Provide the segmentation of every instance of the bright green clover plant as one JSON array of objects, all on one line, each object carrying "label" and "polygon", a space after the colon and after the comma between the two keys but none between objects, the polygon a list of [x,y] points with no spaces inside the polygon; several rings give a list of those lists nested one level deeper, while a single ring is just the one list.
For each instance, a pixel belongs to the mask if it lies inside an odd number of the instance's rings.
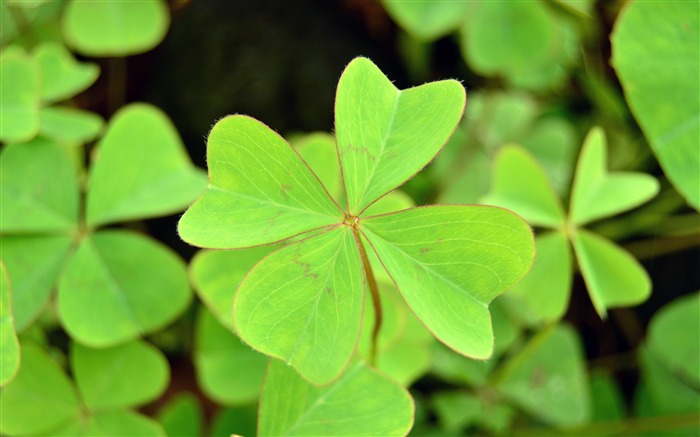
[{"label": "bright green clover plant", "polygon": [[[194,361],[197,378],[204,393],[221,404],[234,406],[256,399],[262,384],[267,361],[264,356],[243,345],[233,331],[234,327],[231,309],[234,295],[230,291],[237,289],[247,272],[257,263],[280,246],[260,246],[236,251],[202,250],[194,258],[190,267],[191,280],[198,295],[210,311],[203,310],[197,319]],[[382,268],[375,256],[369,260],[377,273],[377,281],[382,303],[382,329],[377,339],[377,355],[376,367],[401,384],[406,386],[429,370],[433,338],[407,308],[386,274],[382,275]],[[319,132],[296,138],[292,143],[305,161],[317,175],[334,199],[340,199],[342,195],[342,180],[337,160],[334,136]],[[415,206],[410,198],[396,189],[370,207],[373,213],[391,212]],[[359,354],[366,357],[370,356],[375,313],[366,310],[358,347]]]},{"label": "bright green clover plant", "polygon": [[71,367],[75,384],[68,378],[63,370],[46,351],[30,342],[24,343],[22,349],[22,365],[15,379],[4,387],[0,395],[0,432],[6,435],[33,435],[37,434],[83,436],[108,435],[135,435],[166,436],[158,422],[130,409],[144,405],[158,398],[165,390],[169,381],[169,367],[166,359],[160,350],[143,341],[134,341],[120,346],[104,349],[90,349],[73,342],[71,350]]},{"label": "bright green clover plant", "polygon": [[[3,206],[0,216],[0,227],[3,256],[13,287],[13,308],[17,330],[21,332],[33,322],[48,302],[53,288],[58,285],[57,310],[63,326],[73,339],[86,345],[103,347],[115,345],[161,328],[174,319],[187,307],[191,297],[184,262],[165,246],[132,231],[100,228],[122,221],[146,218],[176,212],[191,202],[205,187],[204,175],[190,163],[177,132],[164,114],[152,106],[135,104],[123,108],[112,119],[105,135],[97,145],[89,174],[84,174],[69,152],[76,152],[39,137],[28,143],[7,145],[0,156],[0,196]],[[81,188],[80,178],[87,178],[85,194]]]},{"label": "bright green clover plant", "polygon": [[567,310],[572,280],[572,258],[569,247],[572,245],[592,302],[599,315],[605,318],[608,308],[638,304],[646,300],[651,292],[651,282],[643,267],[630,255],[610,241],[582,228],[588,223],[634,208],[655,196],[659,189],[659,184],[653,177],[642,173],[622,172],[608,172],[606,165],[606,146],[604,133],[600,128],[593,128],[587,137],[579,156],[571,194],[569,211],[567,215],[541,167],[529,153],[517,146],[505,146],[497,157],[493,177],[492,191],[482,199],[485,203],[507,207],[521,214],[531,225],[548,229],[537,237],[538,256],[529,275],[507,294],[527,304],[523,312],[525,318],[535,322],[559,320]]},{"label": "bright green clover plant", "polygon": [[30,141],[38,135],[55,142],[75,145],[94,140],[104,126],[104,121],[100,116],[92,112],[65,105],[51,106],[57,102],[67,100],[84,91],[94,83],[99,75],[99,66],[91,63],[78,62],[66,48],[55,42],[45,42],[34,49],[31,55],[18,46],[12,46],[4,50],[0,58],[0,69],[3,80],[0,86],[3,98],[0,108],[1,121],[0,126],[0,140],[10,143],[18,143]]},{"label": "bright green clover plant", "polygon": [[461,354],[482,359],[490,356],[494,345],[488,303],[519,280],[528,271],[534,255],[531,230],[518,216],[500,208],[458,205],[431,206],[378,215],[366,215],[367,209],[377,200],[409,179],[437,154],[461,118],[465,102],[464,87],[452,80],[431,83],[400,92],[371,61],[360,57],[349,64],[339,82],[336,99],[336,128],[337,148],[346,194],[346,207],[341,209],[295,150],[272,130],[254,119],[240,115],[225,117],[214,126],[208,138],[209,188],[186,212],[178,225],[181,237],[191,244],[211,248],[243,248],[274,243],[297,237],[297,241],[269,254],[249,272],[237,290],[233,305],[233,323],[241,338],[258,351],[285,361],[311,382],[323,384],[338,378],[351,361],[361,330],[365,286],[369,288],[377,316],[375,340],[381,318],[378,289],[367,252],[374,252],[414,313],[436,337]]}]

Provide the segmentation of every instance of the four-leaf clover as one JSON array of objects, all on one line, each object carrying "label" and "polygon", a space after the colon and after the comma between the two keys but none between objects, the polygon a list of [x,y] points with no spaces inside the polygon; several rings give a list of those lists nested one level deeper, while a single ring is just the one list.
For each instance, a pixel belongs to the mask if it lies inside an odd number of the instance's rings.
[{"label": "four-leaf clover", "polygon": [[388,214],[368,216],[365,212],[374,202],[409,179],[433,159],[460,121],[465,103],[465,90],[459,82],[450,79],[399,91],[370,60],[359,57],[349,64],[339,82],[336,99],[336,143],[348,205],[340,207],[297,153],[285,140],[259,121],[240,115],[225,117],[215,125],[208,138],[209,189],[182,216],[178,229],[183,240],[201,247],[228,249],[270,244],[295,238],[291,243],[269,254],[249,272],[234,295],[233,321],[239,336],[256,350],[285,361],[311,382],[322,384],[336,379],[350,362],[359,337],[367,286],[374,297],[378,295],[367,252],[374,251],[413,312],[436,337],[462,355],[483,359],[491,356],[493,336],[488,305],[492,299],[520,280],[532,263],[535,249],[531,230],[521,218],[507,210],[484,206],[448,205],[413,208]]}]

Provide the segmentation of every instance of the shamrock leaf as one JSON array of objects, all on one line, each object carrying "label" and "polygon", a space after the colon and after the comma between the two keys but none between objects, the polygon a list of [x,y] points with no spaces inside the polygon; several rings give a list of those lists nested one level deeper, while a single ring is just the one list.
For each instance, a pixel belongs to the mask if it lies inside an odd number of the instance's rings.
[{"label": "shamrock leaf", "polygon": [[348,214],[355,216],[361,214],[369,205],[388,192],[405,182],[432,160],[449,138],[461,118],[465,103],[465,91],[461,84],[455,80],[440,81],[401,91],[396,88],[370,60],[358,57],[346,69],[340,79],[336,97],[336,132],[338,152],[345,184],[348,202]]},{"label": "shamrock leaf", "polygon": [[186,212],[179,223],[179,233],[183,240],[202,247],[221,248],[240,248],[280,241],[318,228],[338,224],[344,215],[327,193],[316,176],[300,158],[297,152],[283,139],[257,120],[243,116],[231,116],[219,121],[209,134],[207,156],[210,174],[210,187]]},{"label": "shamrock leaf", "polygon": [[586,422],[590,415],[590,399],[585,368],[585,363],[579,338],[570,326],[562,324],[543,331],[533,339],[511,360],[506,364],[497,383],[497,389],[506,397],[529,413],[549,423],[559,426],[575,426]]},{"label": "shamrock leaf", "polygon": [[284,360],[313,382],[324,383],[342,372],[353,352],[361,326],[364,295],[362,261],[352,232],[349,227],[337,227],[331,231],[283,248],[270,255],[252,269],[238,289],[234,302],[234,322],[240,336],[261,352]]},{"label": "shamrock leaf", "polygon": [[166,115],[156,108],[145,104],[134,104],[121,108],[110,121],[109,128],[98,145],[98,155],[91,168],[87,198],[87,221],[90,226],[102,225],[121,220],[131,220],[162,215],[180,210],[202,191],[204,177],[199,170],[192,165],[176,130]]},{"label": "shamrock leaf", "polygon": [[44,42],[33,53],[41,74],[45,79],[42,84],[41,97],[44,102],[51,102],[65,100],[85,90],[97,80],[100,70],[96,64],[77,62],[68,50],[60,44],[53,42]]},{"label": "shamrock leaf", "polygon": [[233,322],[240,337],[257,350],[290,363],[305,379],[321,385],[338,378],[351,360],[361,329],[366,287],[376,302],[380,299],[367,248],[372,248],[415,314],[438,338],[462,354],[486,359],[494,346],[488,304],[493,298],[518,281],[527,271],[533,259],[533,238],[528,226],[519,217],[502,209],[476,206],[447,206],[411,209],[383,215],[388,209],[410,207],[400,196],[379,207],[376,201],[413,176],[436,155],[458,124],[465,102],[464,88],[453,79],[398,91],[370,60],[359,58],[350,63],[339,81],[336,104],[337,150],[345,186],[348,211],[341,210],[313,172],[290,145],[263,124],[246,116],[232,116],[222,119],[213,128],[208,140],[209,189],[188,209],[178,225],[182,239],[198,246],[217,248],[243,248],[286,240],[288,244],[260,260],[241,282],[233,301]]},{"label": "shamrock leaf", "polygon": [[71,362],[76,384],[69,380],[62,368],[41,348],[32,344],[22,344],[22,366],[15,379],[0,392],[0,433],[11,435],[43,434],[50,435],[95,436],[134,435],[166,436],[159,424],[147,417],[126,408],[136,407],[160,396],[168,385],[169,371],[166,359],[158,349],[144,342],[138,341],[114,348],[95,350],[73,344]]},{"label": "shamrock leaf", "polygon": [[0,229],[3,233],[14,232],[52,232],[69,231],[75,229],[78,223],[78,206],[79,198],[78,179],[73,165],[66,153],[57,144],[38,138],[28,143],[7,145],[0,156],[0,176],[1,186],[0,191],[3,207],[0,213]]},{"label": "shamrock leaf", "polygon": [[11,286],[4,263],[0,262],[0,386],[4,386],[14,378],[19,368],[20,352],[20,346],[16,335],[14,319],[12,309],[12,295]]},{"label": "shamrock leaf", "polygon": [[198,314],[195,332],[196,338],[194,357],[195,369],[198,383],[204,393],[210,398],[223,405],[238,405],[252,402],[258,398],[263,381],[266,366],[268,359],[241,342],[239,338],[217,320],[211,312],[202,308]]},{"label": "shamrock leaf", "polygon": [[604,132],[599,128],[593,128],[588,135],[580,154],[572,189],[570,209],[570,219],[573,224],[581,225],[631,209],[653,198],[659,191],[658,181],[652,176],[641,173],[608,173],[606,167],[606,150]]},{"label": "shamrock leaf", "polygon": [[58,284],[58,311],[61,322],[71,336],[86,346],[113,346],[160,328],[171,321],[187,307],[191,296],[184,263],[166,247],[140,235],[119,230],[103,230],[95,228],[121,220],[143,218],[175,212],[192,202],[205,186],[205,175],[190,163],[177,132],[163,113],[150,105],[134,104],[123,108],[112,119],[105,135],[97,146],[88,182],[85,212],[79,207],[80,191],[78,182],[83,175],[65,147],[40,138],[24,144],[12,144],[4,147],[0,155],[1,202],[0,219],[1,243],[9,274],[13,279],[13,306],[17,330],[21,331],[28,327],[46,304],[54,287]]},{"label": "shamrock leaf", "polygon": [[612,63],[618,75],[627,100],[633,113],[666,175],[674,186],[696,210],[700,210],[700,148],[698,142],[700,131],[700,101],[697,97],[700,93],[700,56],[697,51],[700,38],[700,4],[692,2],[632,2],[622,9],[612,34]]},{"label": "shamrock leaf", "polygon": [[153,48],[161,42],[167,32],[170,20],[167,4],[161,0],[143,0],[136,2],[108,2],[88,3],[77,0],[70,0],[64,9],[62,26],[63,37],[70,46],[82,54],[90,56],[123,56],[143,53]]},{"label": "shamrock leaf", "polygon": [[11,47],[3,50],[0,56],[0,94],[3,98],[0,102],[0,116],[3,120],[0,124],[0,140],[9,143],[18,143],[30,140],[36,135],[39,129],[39,117],[41,78],[40,71],[33,59],[28,56],[23,50],[16,47]]},{"label": "shamrock leaf", "polygon": [[646,202],[658,192],[659,184],[653,177],[645,174],[628,172],[608,173],[605,162],[607,153],[604,132],[598,128],[593,128],[586,138],[579,157],[572,192],[568,217],[540,165],[528,152],[518,146],[506,146],[498,154],[495,165],[491,192],[482,198],[483,202],[509,208],[523,215],[531,224],[552,229],[537,236],[538,257],[529,275],[508,293],[527,306],[518,311],[528,323],[558,320],[566,311],[572,284],[571,246],[572,245],[592,302],[601,317],[605,317],[607,308],[637,304],[647,299],[651,290],[651,283],[645,271],[633,257],[608,240],[580,228],[583,224],[627,210]]},{"label": "shamrock leaf", "polygon": [[413,423],[414,404],[407,391],[387,377],[366,367],[362,362],[354,363],[340,379],[325,387],[316,387],[310,384],[288,367],[276,360],[272,360],[269,364],[261,402],[258,435],[265,436],[306,436],[313,435],[336,436],[402,436],[407,434]]}]

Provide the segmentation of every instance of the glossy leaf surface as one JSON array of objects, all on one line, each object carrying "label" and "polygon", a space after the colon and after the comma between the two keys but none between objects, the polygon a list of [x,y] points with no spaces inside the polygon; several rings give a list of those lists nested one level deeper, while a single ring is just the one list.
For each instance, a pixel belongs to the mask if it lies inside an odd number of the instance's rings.
[{"label": "glossy leaf surface", "polygon": [[566,325],[558,325],[552,329],[542,332],[534,339],[516,356],[507,362],[504,377],[497,389],[530,414],[553,425],[562,426],[572,426],[584,423],[588,420],[590,413],[590,401],[585,369],[585,363],[580,343],[575,332]]},{"label": "glossy leaf surface", "polygon": [[36,139],[29,143],[5,146],[0,157],[0,193],[3,207],[0,213],[0,229],[3,233],[12,232],[55,232],[68,231],[77,228],[79,191],[76,171],[67,153],[59,146],[43,139]]},{"label": "glossy leaf surface", "polygon": [[520,215],[533,226],[545,226],[554,228],[563,226],[565,222],[565,214],[562,207],[545,174],[537,162],[530,154],[520,147],[516,146],[507,146],[500,150],[496,159],[494,166],[491,192],[483,198],[482,202],[510,209]]},{"label": "glossy leaf surface", "polygon": [[92,226],[102,225],[119,221],[151,217],[179,211],[193,201],[205,188],[205,178],[203,172],[192,165],[177,131],[165,114],[156,107],[144,104],[131,104],[120,109],[110,120],[107,131],[98,144],[97,157],[91,168],[87,197],[87,223]]},{"label": "glossy leaf surface", "polygon": [[365,58],[356,58],[346,68],[339,81],[336,98],[335,121],[337,144],[348,200],[349,214],[357,215],[378,198],[402,184],[429,163],[447,141],[461,119],[466,97],[463,86],[455,80],[439,81],[400,91],[389,80],[371,61]]},{"label": "glossy leaf surface", "polygon": [[85,90],[97,80],[100,70],[96,64],[78,62],[66,48],[56,42],[46,42],[37,47],[33,53],[42,77],[41,97],[43,101],[50,102],[65,100]]},{"label": "glossy leaf surface", "polygon": [[237,332],[245,342],[261,352],[284,360],[312,382],[320,384],[327,383],[336,378],[347,366],[359,337],[364,300],[363,271],[358,248],[350,227],[343,226],[285,247],[271,254],[254,267],[241,284],[235,296],[233,313]]},{"label": "glossy leaf surface", "polygon": [[186,212],[179,222],[179,232],[182,239],[194,245],[213,248],[240,248],[275,242],[318,228],[340,223],[343,215],[314,174],[285,140],[262,123],[249,117],[234,115],[220,120],[210,132],[207,145],[207,159],[210,177],[209,188]]},{"label": "glossy leaf surface", "polygon": [[14,378],[19,368],[20,362],[20,346],[16,334],[12,306],[12,293],[11,286],[4,263],[0,262],[0,387],[4,386]]},{"label": "glossy leaf surface", "polygon": [[587,136],[580,154],[572,189],[570,211],[570,219],[575,224],[580,225],[625,211],[641,204],[655,196],[659,189],[659,184],[652,176],[641,173],[622,172],[610,173],[606,170],[607,150],[604,132],[599,128],[593,128]]},{"label": "glossy leaf surface", "polygon": [[39,98],[41,83],[39,71],[33,60],[20,49],[12,47],[5,49],[0,57],[0,93],[2,97],[0,104],[0,116],[3,120],[0,124],[0,141],[8,143],[19,143],[31,140],[38,133],[39,125]]},{"label": "glossy leaf surface", "polygon": [[238,405],[256,401],[262,385],[268,358],[251,349],[246,345],[234,334],[223,326],[209,311],[202,309],[198,315],[195,335],[196,339],[194,354],[194,360],[197,379],[202,390],[208,397],[223,405]]},{"label": "glossy leaf surface", "polygon": [[670,2],[634,2],[623,8],[617,21],[612,36],[612,64],[616,70],[630,106],[665,173],[677,189],[691,205],[700,210],[700,102],[700,51],[697,44],[700,39],[700,6],[697,2],[674,1]]},{"label": "glossy leaf surface", "polygon": [[534,241],[530,228],[519,217],[508,211],[499,208],[475,206],[429,206],[373,217],[361,221],[363,232],[414,313],[437,338],[461,354],[480,359],[488,358],[493,350],[493,335],[488,305],[491,300],[521,279],[531,266],[534,256]]},{"label": "glossy leaf surface", "polygon": [[355,363],[336,381],[330,385],[322,387],[313,386],[302,378],[291,368],[276,360],[272,360],[269,366],[261,401],[258,436],[307,436],[312,435],[335,436],[402,436],[407,434],[413,423],[414,402],[407,392],[393,381],[360,363]]},{"label": "glossy leaf surface", "polygon": [[47,353],[32,344],[23,344],[21,354],[21,367],[13,381],[2,389],[0,393],[0,432],[11,435],[51,433],[52,430],[72,421],[77,420],[80,413],[80,409],[78,396],[73,386],[59,365],[51,359]]},{"label": "glossy leaf surface", "polygon": [[161,328],[174,319],[188,306],[191,296],[183,261],[166,247],[140,235],[120,230],[101,231],[85,238],[65,269],[59,285],[58,306],[63,326],[73,339],[91,347],[103,347],[115,345]]},{"label": "glossy leaf surface", "polygon": [[98,135],[104,125],[103,119],[95,113],[74,108],[68,107],[45,107],[40,110],[40,134],[45,137],[60,143],[77,144],[81,144],[94,140]]},{"label": "glossy leaf surface", "polygon": [[126,56],[145,52],[153,48],[163,40],[168,29],[170,19],[167,4],[161,0],[141,0],[137,2],[88,2],[73,0],[66,5],[63,18],[63,37],[70,46],[82,54],[90,56]]},{"label": "glossy leaf surface", "polygon": [[170,372],[167,360],[160,350],[143,341],[135,341],[118,346],[102,349],[93,349],[73,343],[71,353],[71,364],[76,384],[81,394],[82,400],[89,409],[96,411],[140,406],[159,397],[168,385]]},{"label": "glossy leaf surface", "polygon": [[599,315],[605,317],[607,308],[619,306],[626,306],[638,304],[646,300],[651,292],[651,282],[647,273],[634,257],[606,239],[579,228],[573,235],[573,247],[591,299]]},{"label": "glossy leaf surface", "polygon": [[61,271],[70,253],[72,239],[67,236],[4,236],[0,238],[3,260],[12,279],[13,293],[13,306],[15,326],[18,332],[24,331],[38,316],[47,303]]}]

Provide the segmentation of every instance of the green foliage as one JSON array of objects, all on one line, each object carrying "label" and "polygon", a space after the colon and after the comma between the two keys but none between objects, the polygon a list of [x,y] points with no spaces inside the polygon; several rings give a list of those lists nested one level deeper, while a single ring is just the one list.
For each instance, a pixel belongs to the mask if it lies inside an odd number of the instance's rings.
[{"label": "green foliage", "polygon": [[[184,310],[190,299],[184,263],[167,249],[146,237],[119,230],[96,230],[93,226],[107,224],[119,220],[153,216],[176,211],[192,200],[203,188],[205,177],[184,158],[180,140],[167,119],[155,108],[144,105],[134,105],[122,110],[111,122],[106,135],[97,146],[98,158],[91,168],[86,199],[87,218],[79,207],[79,173],[65,148],[44,139],[5,147],[0,158],[3,179],[2,192],[3,207],[0,225],[8,270],[15,286],[15,311],[18,330],[25,329],[45,304],[55,283],[59,283],[58,306],[61,321],[70,335],[87,345],[112,346],[163,327]],[[42,273],[38,282],[34,273],[38,267]],[[150,171],[142,171],[132,165],[140,165]],[[122,168],[132,168],[134,173],[124,172]]]},{"label": "green foliage", "polygon": [[5,265],[0,262],[0,386],[4,386],[14,378],[19,368],[20,360],[20,346],[17,338],[12,308],[12,291]]},{"label": "green foliage", "polygon": [[[167,116],[155,108],[144,104],[135,104],[121,109],[111,120],[107,131],[98,145],[98,156],[91,168],[87,201],[86,223],[90,226],[97,226],[124,220],[131,220],[162,215],[182,209],[201,192],[205,184],[201,171],[192,165],[184,150],[182,142]],[[113,174],[119,174],[120,178],[116,181]]]},{"label": "green foliage", "polygon": [[78,0],[70,0],[66,6],[62,24],[63,36],[68,44],[77,51],[85,55],[98,56],[121,56],[137,54],[150,50],[162,41],[168,29],[170,19],[167,4],[161,0],[147,0],[136,2],[85,2]]},{"label": "green foliage", "polygon": [[205,394],[212,399],[223,405],[237,405],[249,403],[258,398],[263,381],[267,360],[264,356],[254,351],[243,344],[237,336],[223,326],[209,311],[202,309],[197,317],[196,336],[196,345],[193,355],[196,373],[199,384]]},{"label": "green foliage", "polygon": [[700,5],[696,2],[673,1],[666,3],[635,2],[624,9],[617,22],[612,36],[613,54],[612,63],[618,73],[632,111],[638,121],[665,173],[678,190],[694,208],[700,209],[700,149],[697,144],[700,133],[700,85],[697,79],[700,75],[700,53],[697,48],[700,37]]},{"label": "green foliage", "polygon": [[54,107],[42,106],[70,98],[83,91],[95,82],[100,71],[96,65],[88,63],[79,63],[63,46],[55,42],[45,42],[36,48],[31,55],[15,45],[5,49],[0,57],[0,68],[3,79],[2,90],[3,100],[0,109],[3,119],[0,129],[0,140],[9,143],[21,143],[31,140],[38,134],[55,142],[71,144],[82,143],[95,139],[103,126],[103,119],[95,113],[70,107]]},{"label": "green foliage", "polygon": [[666,368],[679,378],[692,385],[700,384],[700,346],[691,335],[686,334],[700,331],[700,294],[696,293],[676,300],[666,306],[656,314],[650,324],[647,342],[649,350]]},{"label": "green foliage", "polygon": [[53,42],[46,42],[37,47],[34,51],[34,57],[43,78],[51,78],[42,83],[41,94],[41,99],[46,102],[62,101],[82,92],[95,82],[99,76],[100,70],[97,64],[77,62],[70,52],[60,44]]},{"label": "green foliage", "polygon": [[[432,159],[457,124],[464,104],[464,89],[455,81],[438,82],[399,92],[368,59],[358,58],[347,67],[339,82],[336,106],[337,148],[347,194],[348,212],[342,211],[297,153],[283,140],[259,122],[244,116],[232,116],[219,121],[208,137],[208,159],[211,177],[210,188],[183,216],[178,227],[183,240],[205,247],[236,248],[275,242],[313,231],[317,234],[277,250],[255,266],[238,288],[234,302],[234,324],[242,339],[261,352],[286,361],[313,383],[327,383],[337,378],[350,361],[361,326],[364,274],[373,289],[375,279],[370,272],[365,246],[371,246],[413,311],[440,340],[464,354],[484,359],[492,354],[493,342],[488,302],[524,276],[533,258],[532,239],[529,228],[519,218],[503,210],[483,207],[449,206],[406,210],[392,214],[364,217],[363,212],[380,197],[412,176]],[[475,244],[463,247],[464,240]],[[476,256],[484,261],[469,261]]]},{"label": "green foliage", "polygon": [[204,413],[202,407],[196,397],[192,394],[188,392],[183,392],[172,397],[169,402],[160,409],[158,413],[158,420],[169,437],[199,437],[203,435]]},{"label": "green foliage", "polygon": [[3,97],[0,103],[0,113],[3,121],[0,125],[0,139],[4,142],[21,142],[29,140],[35,136],[39,128],[39,103],[40,77],[39,70],[31,59],[20,49],[14,50],[4,50],[0,56],[0,74],[3,79],[0,85],[0,92]]},{"label": "green foliage", "polygon": [[581,228],[583,224],[635,207],[655,196],[659,189],[659,184],[652,176],[639,173],[608,173],[605,162],[606,146],[604,133],[596,127],[588,134],[580,154],[573,184],[568,218],[542,169],[530,154],[516,146],[505,147],[498,156],[493,175],[492,192],[483,198],[484,202],[509,208],[519,213],[534,226],[540,226],[554,230],[538,235],[537,242],[539,256],[528,276],[509,293],[512,298],[519,299],[527,305],[527,310],[520,310],[524,318],[532,323],[557,320],[562,317],[567,307],[571,286],[570,241],[593,303],[600,316],[605,318],[608,308],[636,304],[647,299],[651,291],[651,284],[647,274],[634,258],[607,240]]},{"label": "green foliage", "polygon": [[[0,0],[0,435],[102,436],[361,435],[597,435],[682,436],[698,434],[700,372],[700,301],[692,263],[697,244],[700,183],[698,144],[700,48],[698,5],[692,1],[608,3],[585,0],[532,0],[527,2],[391,0],[348,7],[367,30],[352,37],[410,88],[399,90],[369,59],[357,57],[342,73],[336,95],[334,133],[275,132],[250,116],[222,117],[207,136],[208,186],[204,172],[193,166],[171,118],[153,105],[130,102],[135,98],[177,102],[173,121],[207,109],[208,103],[190,103],[192,93],[225,98],[231,114],[250,106],[224,89],[244,87],[252,99],[276,94],[288,118],[270,118],[271,126],[323,126],[324,120],[294,114],[325,95],[298,91],[297,82],[326,86],[332,58],[319,63],[288,51],[289,71],[276,67],[251,74],[282,74],[285,89],[268,78],[252,84],[237,74],[254,63],[246,37],[261,44],[300,27],[309,53],[322,53],[317,31],[335,21],[312,18],[298,27],[296,6],[277,23],[269,8],[256,12],[279,31],[258,39],[263,26],[241,26],[247,5],[222,19],[226,33],[210,18],[203,27],[196,4],[158,0],[115,2]],[[143,221],[180,212],[194,201],[178,224],[182,239],[203,248],[187,267],[174,248],[187,260],[192,252],[177,242],[172,220]],[[170,79],[193,69],[203,80],[195,86],[173,87],[148,66],[162,63]],[[189,59],[186,51],[169,51],[183,36],[222,57]],[[179,126],[186,138],[204,135],[213,120]],[[334,51],[353,41],[339,25],[332,38]],[[174,34],[157,53],[123,59],[152,49],[165,39],[173,12]],[[656,296],[639,309],[629,308],[648,299],[652,283],[640,261],[651,267]],[[593,306],[569,295],[585,285]],[[267,63],[280,57],[261,50]]]},{"label": "green foliage", "polygon": [[413,402],[408,393],[396,383],[362,363],[353,363],[345,373],[336,381],[326,387],[316,387],[302,378],[291,368],[276,360],[272,360],[269,366],[260,408],[259,435],[289,436],[323,435],[328,436],[365,436],[375,435],[396,436],[405,435],[410,430],[413,420]]},{"label": "green foliage", "polygon": [[464,88],[459,82],[452,80],[436,82],[401,91],[396,88],[371,61],[359,57],[347,67],[339,81],[336,98],[336,141],[347,194],[347,212],[353,216],[359,216],[367,207],[381,196],[405,182],[432,160],[448,139],[462,116],[466,98]]},{"label": "green foliage", "polygon": [[[169,379],[167,362],[160,351],[143,342],[134,342],[112,349],[93,350],[76,345],[71,353],[73,372],[77,387],[69,380],[60,366],[40,347],[30,344],[22,344],[22,365],[16,377],[0,394],[0,407],[4,413],[0,417],[0,432],[12,435],[35,434],[86,436],[132,435],[166,436],[160,425],[145,416],[125,408],[135,407],[162,394]],[[127,363],[128,367],[120,367]]]},{"label": "green foliage", "polygon": [[107,349],[91,349],[74,343],[71,353],[71,365],[77,387],[87,408],[94,410],[104,410],[124,408],[142,405],[157,398],[165,389],[169,381],[169,368],[166,359],[158,349],[147,343],[138,341]]},{"label": "green foliage", "polygon": [[497,387],[505,396],[526,411],[555,426],[567,426],[580,425],[588,420],[590,413],[589,409],[590,401],[581,346],[575,333],[567,325],[558,325],[557,327],[543,331],[515,356],[509,361],[500,377]]},{"label": "green foliage", "polygon": [[[393,0],[383,0],[386,10],[406,32],[418,40],[431,41],[457,30],[460,34],[459,40],[464,60],[477,72],[484,75],[504,76],[512,85],[528,89],[541,89],[559,85],[566,76],[566,69],[574,62],[571,55],[578,43],[580,30],[575,22],[543,1],[518,2],[514,4],[502,2],[431,2],[423,0],[408,2]],[[578,7],[589,2],[576,2]]]}]

